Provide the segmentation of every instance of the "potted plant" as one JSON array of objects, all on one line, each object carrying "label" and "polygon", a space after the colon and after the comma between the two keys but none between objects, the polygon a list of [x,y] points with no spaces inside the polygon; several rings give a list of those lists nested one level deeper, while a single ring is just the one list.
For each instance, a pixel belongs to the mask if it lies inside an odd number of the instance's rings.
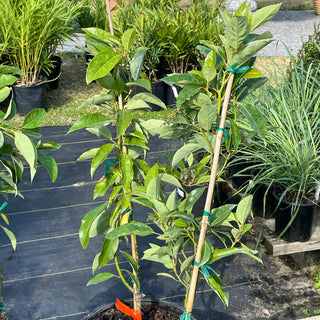
[{"label": "potted plant", "polygon": [[318,79],[317,72],[313,70],[312,65],[306,70],[303,66],[295,65],[289,79],[284,75],[277,87],[268,87],[267,94],[262,94],[263,102],[254,105],[262,112],[267,120],[268,130],[264,136],[260,136],[253,140],[253,148],[248,150],[248,154],[251,158],[260,163],[259,172],[255,178],[257,182],[275,187],[274,193],[277,209],[275,213],[276,226],[275,231],[277,235],[288,241],[307,241],[311,236],[313,217],[318,208],[316,191],[320,184],[320,178],[318,168],[319,156],[318,152],[319,148],[318,130],[319,118],[318,113],[314,111],[319,107],[319,99],[313,94],[320,84]]},{"label": "potted plant", "polygon": [[[143,64],[144,49],[140,48],[131,52],[136,38],[134,29],[127,30],[120,39],[100,29],[89,28],[84,30],[89,49],[95,54],[87,69],[87,83],[95,80],[105,89],[103,93],[87,101],[82,107],[94,103],[105,107],[108,115],[102,114],[89,114],[78,121],[70,128],[69,132],[84,128],[97,135],[106,139],[108,143],[97,149],[88,150],[80,156],[78,160],[92,158],[91,169],[92,176],[100,165],[105,165],[105,173],[95,186],[94,198],[101,197],[107,195],[106,201],[85,215],[82,221],[79,233],[80,240],[84,250],[88,246],[89,238],[100,234],[104,234],[102,245],[93,262],[93,272],[95,273],[103,266],[114,260],[117,273],[98,273],[89,281],[88,285],[102,282],[114,277],[118,277],[133,295],[133,310],[124,306],[119,300],[116,305],[118,309],[133,315],[137,319],[141,318],[141,302],[137,237],[149,235],[154,233],[153,229],[144,222],[135,221],[132,191],[140,188],[144,179],[148,180],[152,175],[153,171],[143,159],[143,155],[148,151],[149,128],[159,124],[153,120],[144,121],[134,117],[132,111],[147,108],[147,102],[155,103],[164,108],[165,104],[149,92],[144,92],[131,96],[132,88],[138,85],[150,90],[150,84],[148,80],[138,78]],[[120,66],[129,68],[130,76],[130,82],[125,83],[118,71]],[[129,263],[132,269],[123,269],[119,263],[120,253]],[[126,241],[130,241],[132,250],[128,252],[121,249]],[[165,182],[169,175],[164,175],[161,180]],[[172,176],[170,181],[180,185]],[[116,133],[112,131],[114,125]]]},{"label": "potted plant", "polygon": [[[20,69],[22,73],[13,88],[13,99],[17,104],[18,112],[25,115],[34,108],[43,108],[45,96],[45,84],[46,80],[41,77],[42,70],[48,74],[49,70],[53,63],[52,56],[55,52],[57,46],[65,40],[71,39],[71,36],[74,31],[74,20],[77,14],[78,6],[73,6],[69,0],[43,0],[39,1],[35,0],[29,0],[26,2],[6,0],[1,2],[0,7],[0,15],[2,20],[8,22],[0,30],[2,34],[0,38],[7,38],[5,45],[5,56],[7,63]],[[32,98],[36,100],[31,100],[25,92],[31,92]]]},{"label": "potted plant", "polygon": [[[53,157],[49,155],[41,153],[41,150],[56,150],[61,146],[53,142],[47,142],[43,143],[39,140],[36,145],[32,140],[38,139],[42,136],[38,133],[38,126],[42,124],[46,116],[46,112],[42,109],[35,109],[26,116],[22,125],[18,127],[12,125],[10,121],[14,116],[16,112],[15,103],[11,100],[10,104],[6,113],[0,111],[0,164],[1,168],[0,193],[3,198],[0,207],[0,215],[5,224],[0,224],[0,228],[10,240],[13,250],[16,250],[17,241],[12,231],[8,228],[9,222],[4,210],[8,204],[8,195],[12,194],[21,196],[18,186],[23,177],[24,166],[24,162],[28,164],[30,171],[31,183],[36,172],[38,163],[42,164],[48,171],[52,182],[56,180],[58,173],[57,165]],[[0,64],[0,103],[10,95],[10,87],[17,79],[14,75],[22,73],[18,68]],[[2,289],[3,271],[0,266],[0,319],[6,319],[5,313],[6,309],[3,304]]]}]

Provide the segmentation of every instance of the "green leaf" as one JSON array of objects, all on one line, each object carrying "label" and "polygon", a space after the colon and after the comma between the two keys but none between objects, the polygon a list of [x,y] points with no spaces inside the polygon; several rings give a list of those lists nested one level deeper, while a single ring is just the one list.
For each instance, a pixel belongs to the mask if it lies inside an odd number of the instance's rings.
[{"label": "green leaf", "polygon": [[2,131],[0,131],[0,147],[1,149],[4,144],[4,136]]},{"label": "green leaf", "polygon": [[94,148],[89,150],[88,150],[83,153],[77,158],[76,162],[94,158],[96,154],[99,149],[100,148]]},{"label": "green leaf", "polygon": [[135,270],[135,272],[138,272],[138,268],[137,264],[134,259],[131,255],[124,251],[120,250],[120,251],[124,256],[126,259],[130,264],[133,270]]},{"label": "green leaf", "polygon": [[117,138],[124,134],[124,133],[130,125],[133,118],[133,116],[131,112],[129,111],[122,111],[118,113],[117,124]]},{"label": "green leaf", "polygon": [[150,107],[145,101],[138,99],[130,99],[125,106],[125,109],[129,110],[146,109],[150,109]]},{"label": "green leaf", "polygon": [[218,296],[224,304],[226,306],[228,306],[229,298],[229,297],[228,293],[224,292],[220,283],[219,282],[221,281],[217,275],[212,274],[209,278],[205,278],[206,280],[209,285]]},{"label": "green leaf", "polygon": [[155,262],[161,263],[168,269],[173,269],[173,266],[172,261],[170,257],[167,252],[167,247],[161,247],[155,244],[150,244],[149,244],[151,248],[150,248],[144,251],[144,254],[142,258],[143,260],[147,260]]},{"label": "green leaf", "polygon": [[27,136],[22,133],[18,131],[15,134],[15,144],[18,149],[21,153],[24,158],[27,162],[29,164],[30,170],[31,181],[32,181],[36,172],[37,162],[37,151],[33,143]]},{"label": "green leaf", "polygon": [[182,219],[177,219],[174,221],[174,225],[178,227],[185,228],[187,227],[187,223]]},{"label": "green leaf", "polygon": [[142,100],[146,102],[155,104],[165,109],[166,109],[166,105],[157,97],[151,93],[149,92],[143,92],[135,95],[132,99],[132,100],[136,100],[138,99]]},{"label": "green leaf", "polygon": [[142,236],[146,236],[154,233],[153,229],[151,227],[144,223],[135,221],[131,221],[116,228],[111,231],[107,231],[106,237],[110,239],[113,239],[125,236],[134,235]]},{"label": "green leaf", "polygon": [[144,57],[146,50],[145,48],[140,47],[136,52],[130,62],[130,70],[132,78],[136,81],[140,76],[141,70],[143,66]]},{"label": "green leaf", "polygon": [[113,87],[113,89],[116,95],[118,95],[122,94],[125,89],[125,84],[124,80],[121,77],[117,77],[115,80]]},{"label": "green leaf", "polygon": [[250,68],[243,76],[243,78],[261,78],[263,76],[260,70],[259,70],[255,68]]},{"label": "green leaf", "polygon": [[121,154],[120,161],[120,167],[122,174],[122,185],[123,189],[125,192],[128,191],[130,185],[133,180],[133,174],[134,176],[133,167],[133,162],[131,158],[128,154]]},{"label": "green leaf", "polygon": [[[113,100],[113,96],[110,92],[109,94],[99,94],[89,98],[80,105],[78,109],[81,110],[92,105],[101,105],[109,101],[111,101]],[[100,84],[101,79],[98,79],[99,85],[100,85],[105,88],[105,84]],[[112,79],[114,78],[111,75]],[[102,79],[104,79],[103,77]]]},{"label": "green leaf", "polygon": [[12,98],[9,104],[9,106],[3,119],[4,120],[8,120],[8,121],[12,119],[16,114],[17,108],[15,103],[13,99]]},{"label": "green leaf", "polygon": [[79,231],[79,238],[82,246],[85,250],[87,248],[89,241],[89,234],[91,226],[93,222],[106,208],[108,204],[107,203],[103,203],[97,207],[87,213],[84,217],[81,222],[81,225]]},{"label": "green leaf", "polygon": [[244,225],[247,218],[250,214],[251,213],[252,201],[253,197],[254,196],[250,195],[248,196],[247,196],[240,201],[237,207],[236,213],[235,215],[242,226],[243,225]]},{"label": "green leaf", "polygon": [[177,187],[181,188],[181,184],[178,179],[173,176],[174,175],[166,174],[167,173],[160,175],[160,180],[168,184],[170,184]]},{"label": "green leaf", "polygon": [[102,29],[98,28],[90,27],[92,28],[85,28],[81,29],[86,33],[86,36],[88,36],[98,40],[102,42],[108,41],[109,45],[110,43],[116,45],[118,48],[121,44],[120,39],[112,35],[108,32]]},{"label": "green leaf", "polygon": [[189,85],[191,86],[187,86],[182,89],[179,94],[176,102],[177,108],[180,108],[182,104],[189,100],[198,93],[201,89],[202,88],[196,85]]},{"label": "green leaf", "polygon": [[172,167],[175,167],[180,161],[191,153],[192,153],[201,148],[203,147],[198,144],[199,143],[187,143],[179,149],[177,151],[174,155],[173,159],[172,160]]},{"label": "green leaf", "polygon": [[126,29],[121,38],[121,41],[123,46],[125,50],[125,51],[129,52],[129,49],[130,51],[132,45],[134,44],[136,36],[136,33],[134,29]]},{"label": "green leaf", "polygon": [[9,95],[11,91],[12,90],[8,87],[2,87],[4,88],[0,88],[0,102],[4,101]]},{"label": "green leaf", "polygon": [[198,114],[198,119],[200,127],[208,132],[209,131],[211,130],[213,125],[215,122],[217,114],[217,108],[215,105],[211,104],[206,104],[202,106]]},{"label": "green leaf", "polygon": [[160,165],[156,164],[154,166],[149,169],[144,181],[145,181],[144,184],[145,182],[145,187],[147,188],[150,182],[151,181],[156,177],[158,177],[159,173],[159,166]]},{"label": "green leaf", "polygon": [[138,86],[144,88],[150,92],[152,91],[150,90],[152,90],[150,81],[147,79],[137,79],[137,80],[132,82],[128,82],[125,84],[129,87],[134,87]]},{"label": "green leaf", "polygon": [[211,224],[212,227],[217,227],[223,224],[224,221],[228,218],[231,213],[233,209],[236,205],[232,204],[225,204],[227,205],[223,205],[215,209],[213,209],[213,215],[214,219]]},{"label": "green leaf", "polygon": [[105,144],[99,148],[94,157],[91,164],[91,171],[90,169],[91,178],[92,178],[95,172],[100,165],[108,158],[109,154],[113,151],[114,147],[114,145],[112,144]]},{"label": "green leaf", "polygon": [[69,129],[68,134],[72,132],[83,128],[90,127],[94,126],[101,125],[108,122],[109,120],[107,117],[102,114],[98,113],[93,113],[91,114],[85,115],[85,116],[75,122],[73,126]]},{"label": "green leaf", "polygon": [[225,35],[229,46],[235,50],[236,53],[240,49],[249,33],[248,18],[245,16],[235,16],[231,18],[226,27],[226,35]]},{"label": "green leaf", "polygon": [[264,7],[258,10],[252,15],[250,27],[250,32],[254,30],[260,26],[268,21],[270,21],[278,12],[281,6],[281,3],[273,5],[271,5]]},{"label": "green leaf", "polygon": [[94,80],[101,78],[107,75],[121,60],[121,56],[112,49],[110,48],[111,49],[106,49],[101,51],[93,57],[92,61],[89,63],[86,75],[86,80],[87,84],[88,84]]},{"label": "green leaf", "polygon": [[103,273],[100,273],[93,277],[87,284],[87,286],[94,285],[94,284],[98,284],[105,281],[110,279],[110,278],[114,277],[114,274],[107,272]]},{"label": "green leaf", "polygon": [[241,132],[238,127],[236,123],[237,122],[232,121],[231,124],[232,135],[234,147],[235,151],[237,151],[239,146],[241,142]]},{"label": "green leaf", "polygon": [[195,255],[192,255],[190,256],[184,260],[180,267],[180,273],[183,273],[185,269],[193,263]]},{"label": "green leaf", "polygon": [[55,142],[49,141],[51,142],[46,142],[42,143],[38,146],[37,147],[38,150],[48,150],[53,151],[57,150],[61,148],[61,145]]},{"label": "green leaf", "polygon": [[162,79],[161,80],[170,85],[176,85],[180,86],[191,85],[204,86],[206,85],[206,81],[202,78],[197,75],[196,75],[189,73],[185,73],[181,74],[175,74],[165,77]]},{"label": "green leaf", "polygon": [[113,259],[118,249],[119,244],[119,240],[118,238],[110,240],[110,239],[105,238],[102,246],[101,253],[99,257],[99,266],[101,267],[106,265],[109,261]]},{"label": "green leaf", "polygon": [[166,207],[171,211],[173,211],[175,209],[176,205],[176,194],[177,192],[175,188],[174,191],[172,191],[168,198],[166,203]]},{"label": "green leaf", "polygon": [[216,68],[211,66],[204,66],[202,70],[203,75],[205,79],[206,79],[208,83],[212,81],[216,76]]},{"label": "green leaf", "polygon": [[1,225],[0,226],[6,234],[8,237],[11,243],[12,247],[15,252],[16,249],[17,241],[15,236],[12,231],[11,231],[5,227]]},{"label": "green leaf", "polygon": [[94,199],[96,199],[98,197],[104,196],[108,189],[116,182],[117,178],[117,176],[116,175],[112,175],[109,179],[104,179],[97,183],[94,190]]},{"label": "green leaf", "polygon": [[[185,207],[186,210],[191,209],[207,188],[205,187],[198,187],[194,189],[187,195]],[[203,203],[203,208],[205,207],[205,203]]]},{"label": "green leaf", "polygon": [[0,89],[4,88],[3,87],[11,85],[15,83],[17,79],[18,78],[12,75],[4,74],[0,74]]},{"label": "green leaf", "polygon": [[205,241],[201,249],[201,260],[199,265],[202,266],[208,262],[211,257],[211,247],[207,241]]},{"label": "green leaf", "polygon": [[53,181],[54,183],[58,176],[58,168],[57,164],[55,160],[52,156],[46,155],[39,153],[38,154],[38,160],[47,170],[50,176],[52,183]]},{"label": "green leaf", "polygon": [[31,129],[39,127],[42,124],[46,117],[46,111],[42,108],[38,108],[34,109],[30,112],[26,116],[22,127],[27,129]]},{"label": "green leaf", "polygon": [[158,276],[162,276],[170,278],[174,280],[177,280],[173,277],[175,276],[170,275],[172,274],[166,273],[157,273]]}]

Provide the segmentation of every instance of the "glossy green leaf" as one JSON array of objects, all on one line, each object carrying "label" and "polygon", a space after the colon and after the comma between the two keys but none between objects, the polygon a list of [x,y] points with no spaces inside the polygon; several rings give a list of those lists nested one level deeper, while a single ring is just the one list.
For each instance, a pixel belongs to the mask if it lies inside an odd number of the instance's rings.
[{"label": "glossy green leaf", "polygon": [[[198,187],[194,189],[187,195],[185,208],[186,210],[191,209],[196,202],[201,196],[203,193],[208,188],[204,187]],[[203,208],[205,207],[205,203],[203,203]]]},{"label": "glossy green leaf", "polygon": [[240,49],[249,33],[248,18],[244,16],[235,16],[231,18],[226,27],[226,35],[225,35],[229,46],[233,48],[237,53],[239,49]]},{"label": "glossy green leaf", "polygon": [[170,184],[174,186],[179,187],[181,188],[181,184],[177,178],[172,175],[168,174],[165,173],[160,176],[160,180],[168,184]]},{"label": "glossy green leaf", "polygon": [[121,60],[121,56],[115,52],[111,47],[110,49],[106,49],[101,51],[93,57],[92,61],[89,63],[86,75],[86,80],[87,84],[88,84],[94,80],[101,78],[107,75]]},{"label": "glossy green leaf", "polygon": [[157,273],[158,276],[162,276],[170,278],[174,280],[177,280],[173,277],[175,276],[170,275],[172,274],[166,273]]},{"label": "glossy green leaf", "polygon": [[100,273],[93,277],[87,284],[87,286],[94,285],[94,284],[98,284],[105,281],[110,279],[110,278],[114,277],[114,274],[107,272],[103,272],[105,273]]},{"label": "glossy green leaf", "polygon": [[8,87],[2,87],[4,88],[0,88],[0,102],[4,101],[9,95],[11,91],[12,90]]},{"label": "glossy green leaf", "polygon": [[134,29],[126,29],[121,38],[121,41],[124,48],[126,52],[129,52],[132,46],[135,41],[136,35],[136,33]]},{"label": "glossy green leaf", "polygon": [[252,201],[253,197],[254,196],[251,195],[247,196],[240,201],[237,207],[236,214],[236,216],[241,225],[244,225],[247,218],[250,214],[251,213]]},{"label": "glossy green leaf", "polygon": [[187,86],[182,89],[179,94],[176,102],[177,108],[180,108],[182,104],[189,100],[199,92],[200,92],[201,89],[202,88],[197,85],[189,85],[191,86]]},{"label": "glossy green leaf", "polygon": [[4,144],[4,136],[2,131],[0,131],[0,147],[1,149]]},{"label": "glossy green leaf", "polygon": [[133,270],[135,270],[135,272],[138,272],[138,266],[136,262],[132,256],[126,252],[121,250],[120,251],[128,262],[129,262]]},{"label": "glossy green leaf", "polygon": [[243,76],[243,78],[259,78],[263,77],[263,76],[260,70],[259,70],[255,68],[250,68]]},{"label": "glossy green leaf", "polygon": [[140,99],[138,100],[143,100],[143,101],[157,105],[165,109],[166,109],[166,106],[163,101],[162,101],[157,97],[151,93],[149,92],[143,92],[135,95],[132,99],[135,100]]},{"label": "glossy green leaf", "polygon": [[108,158],[109,154],[113,151],[114,147],[114,145],[110,143],[111,144],[106,144],[100,147],[96,153],[92,161],[91,166],[90,175],[91,173],[91,178],[92,178],[95,172],[100,165]]},{"label": "glossy green leaf", "polygon": [[224,221],[228,218],[231,213],[231,212],[236,205],[232,204],[226,204],[214,209],[213,210],[213,221],[211,222],[211,226],[213,227],[217,227],[223,224]]},{"label": "glossy green leaf", "polygon": [[52,183],[53,181],[54,183],[58,176],[58,167],[56,162],[54,158],[51,156],[39,153],[38,156],[38,160],[42,166],[43,165],[46,168],[50,176]]},{"label": "glossy green leaf", "polygon": [[237,151],[239,146],[241,142],[241,132],[238,127],[236,123],[237,122],[232,121],[231,123],[231,127],[232,133],[233,143],[235,151]]},{"label": "glossy green leaf", "polygon": [[179,161],[180,161],[190,154],[199,149],[203,147],[198,144],[199,143],[187,143],[179,149],[177,151],[174,155],[173,159],[172,160],[172,167],[176,166]]},{"label": "glossy green leaf", "polygon": [[198,121],[201,128],[207,131],[207,132],[211,130],[216,120],[217,113],[217,109],[215,105],[211,104],[206,104],[202,106],[198,114]]},{"label": "glossy green leaf", "polygon": [[[110,92],[109,94],[100,94],[89,98],[80,105],[78,109],[81,110],[88,107],[92,105],[101,105],[109,101],[111,101],[113,100],[113,96]],[[100,85],[103,87],[105,87],[105,85]],[[99,81],[99,85],[100,83],[100,79],[98,79]],[[113,80],[113,77],[112,78]]]},{"label": "glossy green leaf", "polygon": [[97,207],[87,213],[84,217],[81,222],[81,225],[79,231],[79,238],[82,246],[85,250],[87,248],[89,241],[89,234],[91,226],[94,220],[106,209],[107,205],[107,203],[103,203]]},{"label": "glossy green leaf", "polygon": [[172,261],[170,257],[167,252],[167,247],[161,247],[155,244],[150,243],[150,248],[144,251],[144,254],[142,258],[143,260],[147,260],[156,262],[161,263],[168,269],[172,269],[173,267]]},{"label": "glossy green leaf", "polygon": [[129,188],[134,176],[133,167],[133,162],[131,158],[128,154],[121,154],[120,161],[120,167],[122,174],[122,186],[124,191],[128,191]]},{"label": "glossy green leaf", "polygon": [[101,41],[101,42],[110,41],[108,42],[115,44],[113,45],[120,46],[121,44],[120,39],[112,35],[108,32],[102,29],[98,28],[90,27],[92,28],[85,28],[81,29],[86,33],[86,36],[92,37]]},{"label": "glossy green leaf", "polygon": [[146,109],[150,109],[150,107],[145,101],[138,99],[134,99],[136,100],[130,99],[125,106],[125,109],[130,110]]},{"label": "glossy green leaf", "polygon": [[130,125],[133,118],[133,116],[131,112],[129,111],[122,111],[118,113],[117,124],[117,138],[118,138],[125,133],[125,132]]},{"label": "glossy green leaf", "polygon": [[15,236],[12,231],[11,231],[7,228],[1,225],[0,226],[5,233],[9,239],[11,243],[12,247],[15,252],[16,249],[17,241]]},{"label": "glossy green leaf", "polygon": [[131,221],[116,228],[111,231],[107,232],[106,237],[110,239],[113,239],[125,236],[134,235],[142,236],[146,236],[154,233],[153,229],[151,227],[144,223],[135,221]]},{"label": "glossy green leaf", "polygon": [[148,150],[150,149],[146,146],[145,142],[140,139],[136,137],[126,137],[124,141],[124,145],[129,146],[135,146],[140,147],[144,149]]},{"label": "glossy green leaf", "polygon": [[221,284],[218,282],[220,282],[217,275],[212,274],[209,278],[205,278],[207,282],[212,289],[218,296],[225,306],[228,306],[229,298],[229,294],[223,291]]},{"label": "glossy green leaf", "polygon": [[96,154],[99,149],[100,148],[94,148],[89,150],[88,150],[83,153],[77,158],[76,162],[94,158]]},{"label": "glossy green leaf", "polygon": [[117,178],[117,176],[116,175],[112,175],[109,179],[104,179],[98,182],[95,187],[93,194],[94,195],[93,198],[95,199],[98,197],[104,196],[109,188],[116,182]]},{"label": "glossy green leaf", "polygon": [[128,82],[125,84],[129,87],[136,87],[136,86],[144,88],[150,92],[152,91],[150,90],[152,90],[150,81],[147,79],[137,79],[137,80],[132,82]]},{"label": "glossy green leaf", "polygon": [[0,74],[0,89],[6,86],[7,86],[11,85],[15,83],[17,79],[18,78],[12,75],[4,74]]},{"label": "glossy green leaf", "polygon": [[5,115],[3,119],[8,121],[10,120],[16,115],[17,109],[16,105],[13,99],[11,99],[11,100],[8,107]]},{"label": "glossy green leaf", "polygon": [[182,262],[180,268],[180,272],[183,273],[186,269],[188,267],[193,263],[195,255],[191,255]]},{"label": "glossy green leaf", "polygon": [[144,57],[146,50],[146,48],[139,47],[130,62],[130,70],[132,78],[136,81],[140,76],[141,71],[143,66]]},{"label": "glossy green leaf", "polygon": [[30,169],[30,173],[31,181],[32,181],[36,172],[37,162],[37,151],[33,143],[27,136],[22,133],[18,131],[18,132],[15,133],[15,144],[18,149],[21,153],[22,155],[29,165]]},{"label": "glossy green leaf", "polygon": [[100,267],[105,266],[108,262],[112,260],[118,249],[119,243],[119,239],[117,238],[111,240],[106,238],[105,238],[103,242],[103,243],[100,256],[99,257],[99,265]]},{"label": "glossy green leaf", "polygon": [[189,73],[184,73],[182,74],[175,74],[165,77],[162,79],[161,80],[170,85],[176,85],[180,86],[190,85],[205,86],[206,84],[206,80],[196,75]]},{"label": "glossy green leaf", "polygon": [[211,256],[211,247],[207,241],[205,241],[201,249],[201,260],[199,265],[202,266],[208,262],[210,260]]},{"label": "glossy green leaf", "polygon": [[211,82],[216,76],[216,68],[211,66],[204,66],[202,70],[202,71],[204,78],[208,81],[206,82]]},{"label": "glossy green leaf", "polygon": [[94,113],[86,115],[85,116],[75,122],[73,126],[69,129],[68,133],[84,128],[89,127],[101,125],[108,122],[109,120],[105,115],[98,113]]},{"label": "glossy green leaf", "polygon": [[250,28],[250,32],[257,28],[268,21],[270,21],[278,12],[281,6],[281,3],[278,4],[266,6],[260,9],[253,13],[251,20]]},{"label": "glossy green leaf", "polygon": [[159,166],[160,165],[156,164],[154,166],[150,168],[146,176],[144,182],[145,180],[144,184],[145,182],[145,187],[148,187],[149,184],[151,180],[152,180],[156,177],[158,177],[159,173]]},{"label": "glossy green leaf", "polygon": [[42,124],[46,117],[46,111],[42,108],[38,108],[34,109],[26,115],[24,122],[22,127],[24,128],[31,129],[39,127]]},{"label": "glossy green leaf", "polygon": [[38,146],[37,147],[38,150],[48,150],[53,151],[57,150],[61,148],[61,145],[55,142],[49,141],[47,142],[42,143]]}]

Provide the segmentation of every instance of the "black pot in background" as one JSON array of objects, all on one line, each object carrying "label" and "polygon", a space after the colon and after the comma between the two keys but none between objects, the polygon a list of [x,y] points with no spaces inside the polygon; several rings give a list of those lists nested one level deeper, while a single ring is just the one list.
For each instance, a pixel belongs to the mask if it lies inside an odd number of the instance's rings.
[{"label": "black pot in background", "polygon": [[[158,98],[163,102],[165,103],[165,99],[164,82],[160,81],[156,81],[151,83],[152,94],[156,96]],[[132,96],[136,94],[144,92],[148,92],[148,90],[142,87],[135,87],[132,91]],[[157,105],[152,103],[148,103],[151,109],[151,110],[148,111],[159,111],[163,109],[161,107]]]},{"label": "black pot in background", "polygon": [[[257,183],[253,188],[251,192],[253,196],[252,205],[252,211],[255,217],[256,216],[262,217],[266,219],[273,218],[277,206],[277,202],[272,194],[273,190],[273,188],[268,186],[268,185],[261,183]],[[264,206],[264,196],[265,198],[265,209]]]},{"label": "black pot in background", "polygon": [[243,159],[243,161],[237,163],[231,164],[229,168],[228,166],[228,170],[231,180],[232,184],[235,189],[240,189],[248,184],[249,182],[252,178],[251,172],[251,168],[247,170],[245,169],[253,165],[254,164],[250,162]]},{"label": "black pot in background", "polygon": [[[298,205],[298,211],[294,220],[288,228],[281,238],[289,242],[305,242],[309,240],[312,234],[314,215],[316,214],[320,214],[320,209],[318,205],[319,199],[317,204],[313,203],[302,203]],[[285,228],[289,223],[291,219],[291,215],[292,203],[282,199],[275,213],[275,234],[279,236]],[[278,202],[280,200],[275,188],[274,188],[273,195]]]},{"label": "black pot in background", "polygon": [[36,108],[45,108],[46,88],[46,83],[42,81],[42,83],[28,87],[12,86],[13,95],[13,99],[17,107],[17,113],[21,115],[26,115],[31,111]]},{"label": "black pot in background", "polygon": [[[147,307],[151,305],[155,305],[160,309],[166,311],[167,311],[172,315],[176,315],[178,319],[184,312],[184,310],[179,306],[173,303],[165,302],[157,300],[152,299],[152,300],[143,299],[142,302],[142,307]],[[108,315],[110,315],[110,319],[114,319],[113,313],[109,312],[108,314],[106,311],[114,307],[114,304],[107,304],[98,308],[93,312],[83,317],[82,320],[93,320],[102,319],[101,314],[105,312],[106,313],[103,318],[104,319],[108,319]],[[196,320],[195,316],[191,316],[191,320]],[[130,301],[124,301],[125,304],[130,304]]]},{"label": "black pot in background", "polygon": [[170,85],[166,84],[166,103],[167,107],[175,107],[176,105],[176,99],[179,93],[182,89],[181,87],[173,85]]},{"label": "black pot in background", "polygon": [[58,88],[59,76],[60,78],[62,61],[61,56],[55,55],[53,56],[52,56],[51,60],[53,60],[53,66],[49,75],[48,76],[48,80],[47,85],[50,90],[54,90]]}]

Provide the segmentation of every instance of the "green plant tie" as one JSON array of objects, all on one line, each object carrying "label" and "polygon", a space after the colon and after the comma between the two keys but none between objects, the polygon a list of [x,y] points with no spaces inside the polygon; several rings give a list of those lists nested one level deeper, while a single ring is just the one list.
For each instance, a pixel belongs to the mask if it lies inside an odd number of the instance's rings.
[{"label": "green plant tie", "polygon": [[191,320],[191,313],[186,311],[186,309],[182,315],[180,315],[180,320]]},{"label": "green plant tie", "polygon": [[216,214],[213,214],[211,210],[210,212],[204,210],[203,212],[203,216],[209,216],[209,220],[210,224],[216,217]]},{"label": "green plant tie", "polygon": [[233,74],[238,74],[243,73],[249,70],[251,68],[248,66],[242,66],[237,68],[237,64],[233,64],[231,68],[231,69],[227,67],[226,70],[232,73]]},{"label": "green plant tie", "polygon": [[229,137],[229,133],[227,129],[225,128],[217,127],[216,130],[220,131],[224,131],[224,135],[223,142],[225,142]]},{"label": "green plant tie", "polygon": [[118,159],[111,159],[106,163],[105,172],[105,178],[108,179],[109,177],[109,170],[110,166],[118,161]]},{"label": "green plant tie", "polygon": [[[205,278],[209,278],[210,276],[210,272],[209,272],[210,270],[219,277],[221,276],[210,266],[206,264],[205,264],[201,266],[200,267],[200,268]],[[194,261],[194,264],[195,266],[199,266],[200,264],[196,261]]]},{"label": "green plant tie", "polygon": [[3,211],[6,207],[8,204],[6,201],[4,202],[3,203],[0,208],[0,211]]},{"label": "green plant tie", "polygon": [[0,310],[5,311],[6,311],[6,307],[4,307],[3,302],[0,302]]}]

